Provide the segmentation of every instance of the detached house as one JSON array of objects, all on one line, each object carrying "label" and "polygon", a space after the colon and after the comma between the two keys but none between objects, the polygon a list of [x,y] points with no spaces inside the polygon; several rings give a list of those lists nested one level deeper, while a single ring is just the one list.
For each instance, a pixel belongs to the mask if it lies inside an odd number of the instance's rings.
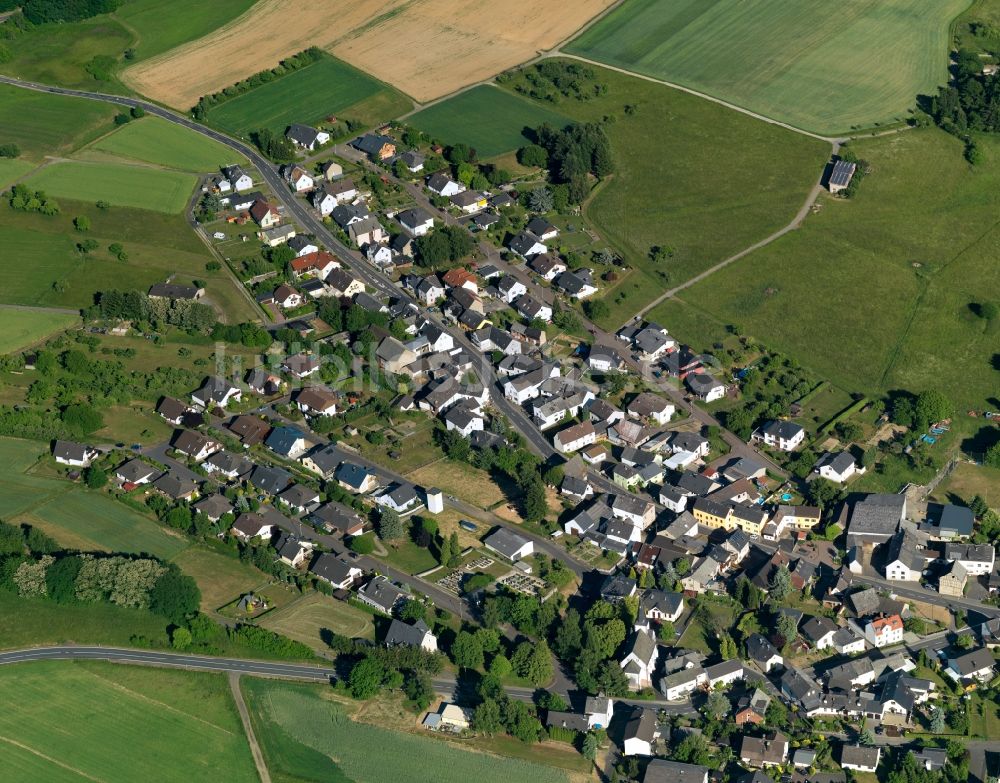
[{"label": "detached house", "polygon": [[425,236],[433,229],[434,225],[433,217],[423,209],[418,207],[405,210],[399,213],[396,218],[403,230],[409,235],[415,237]]},{"label": "detached house", "polygon": [[767,766],[777,766],[783,764],[788,754],[789,744],[787,737],[777,731],[763,737],[754,737],[744,736],[741,743],[740,756],[741,761],[751,767],[761,768]]},{"label": "detached house", "polygon": [[523,231],[513,237],[508,244],[508,249],[522,258],[527,259],[535,255],[547,253],[547,246],[534,235],[525,231]]},{"label": "detached house", "polygon": [[439,196],[449,198],[465,190],[465,186],[454,180],[444,172],[438,172],[428,177],[426,184],[429,190]]},{"label": "detached house", "polygon": [[358,197],[358,189],[351,178],[340,180],[324,184],[313,192],[310,197],[310,203],[324,217],[332,214],[337,206],[348,204]]},{"label": "detached house", "polygon": [[330,142],[330,134],[325,131],[319,130],[306,125],[298,124],[292,124],[287,129],[285,135],[287,139],[297,146],[313,152],[318,147]]},{"label": "detached house", "polygon": [[87,467],[100,455],[98,450],[88,446],[73,442],[56,440],[53,445],[52,453],[56,463],[77,467]]},{"label": "detached house", "polygon": [[949,656],[945,672],[952,678],[961,683],[966,683],[974,681],[983,682],[990,680],[994,676],[996,661],[991,651],[986,647],[981,647],[955,656]]},{"label": "detached house", "polygon": [[314,180],[305,169],[297,165],[287,165],[282,168],[282,175],[296,193],[304,192],[313,188],[315,184]]},{"label": "detached house", "polygon": [[391,615],[396,606],[406,598],[408,594],[389,581],[386,576],[376,576],[357,591],[357,598],[363,603],[387,615]]},{"label": "detached house", "polygon": [[904,623],[898,614],[886,615],[881,616],[870,619],[864,626],[865,639],[875,647],[879,648],[903,642]]},{"label": "detached house", "polygon": [[642,420],[651,419],[660,425],[666,424],[674,414],[675,406],[663,398],[648,392],[642,392],[626,406],[626,411],[631,418]]},{"label": "detached house", "polygon": [[[233,165],[222,168],[221,170],[225,180],[219,184],[222,191],[232,190],[240,192],[250,189],[253,185],[253,179],[238,165]],[[224,182],[228,187],[222,187]]]},{"label": "detached house", "polygon": [[191,398],[193,403],[203,408],[207,409],[217,405],[224,408],[232,402],[240,402],[243,393],[239,388],[217,376],[208,376],[200,388],[191,393]]},{"label": "detached house", "polygon": [[280,223],[281,217],[277,209],[265,200],[259,199],[253,203],[250,209],[250,217],[263,229],[272,228]]},{"label": "detached house", "polygon": [[388,136],[371,134],[366,134],[351,142],[351,146],[376,160],[387,160],[396,154],[396,145],[395,140]]},{"label": "detached house", "polygon": [[823,478],[839,484],[844,483],[856,474],[864,473],[866,469],[858,467],[852,455],[847,452],[840,452],[836,453],[826,452],[817,462],[814,468],[814,472]]},{"label": "detached house", "polygon": [[766,423],[753,433],[752,439],[761,441],[767,446],[788,452],[795,450],[805,440],[805,430],[799,425],[789,421],[773,420]]},{"label": "detached house", "polygon": [[173,445],[174,449],[197,462],[206,459],[222,449],[222,444],[191,430],[181,430],[174,436]]},{"label": "detached house", "polygon": [[387,647],[400,646],[407,646],[421,649],[427,652],[438,652],[437,639],[423,620],[418,620],[412,625],[393,618],[383,641]]},{"label": "detached house", "polygon": [[625,654],[620,663],[631,688],[637,690],[652,687],[652,679],[658,658],[658,647],[654,636],[649,632],[636,630],[626,644]]},{"label": "detached house", "polygon": [[596,431],[592,423],[588,421],[570,427],[555,434],[553,444],[557,451],[564,454],[575,452],[596,442]]},{"label": "detached house", "polygon": [[337,397],[335,393],[325,388],[311,386],[300,391],[296,397],[296,404],[300,411],[309,416],[326,416],[335,415],[337,411]]},{"label": "detached house", "polygon": [[309,567],[309,572],[336,589],[349,589],[363,576],[363,571],[346,560],[329,553],[322,553],[317,556]]},{"label": "detached house", "polygon": [[335,472],[335,479],[345,489],[358,494],[365,494],[373,490],[378,484],[378,477],[364,466],[344,461]]},{"label": "detached house", "polygon": [[685,382],[692,394],[705,402],[711,402],[723,398],[726,393],[726,386],[707,373],[693,373],[686,376]]}]

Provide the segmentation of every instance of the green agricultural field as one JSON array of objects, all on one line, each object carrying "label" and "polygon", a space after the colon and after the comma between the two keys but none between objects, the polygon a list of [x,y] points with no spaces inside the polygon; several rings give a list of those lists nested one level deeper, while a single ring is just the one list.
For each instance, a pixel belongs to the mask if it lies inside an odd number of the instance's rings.
[{"label": "green agricultural field", "polygon": [[6,703],[19,705],[16,710],[7,710],[0,719],[0,742],[5,760],[4,779],[16,783],[43,780],[129,782],[137,780],[178,781],[218,781],[220,770],[225,770],[225,778],[236,783],[252,783],[258,779],[245,736],[224,676],[149,669],[137,669],[109,664],[60,662],[23,663],[0,670],[0,691]]},{"label": "green agricultural field", "polygon": [[281,78],[267,83],[211,109],[207,115],[209,123],[243,136],[263,126],[282,134],[290,123],[314,123],[333,115],[370,124],[397,116],[412,107],[410,101],[393,89],[345,63],[330,57],[325,58]]},{"label": "green agricultural field", "polygon": [[[31,91],[7,85],[0,85],[0,143],[14,142],[19,146],[24,157],[14,162],[23,163],[25,158],[38,162],[46,155],[63,156],[74,151],[91,139],[113,128],[112,119],[116,111],[108,104]],[[10,165],[10,161],[0,160],[0,182],[7,177],[4,167]]]},{"label": "green agricultural field", "polygon": [[93,163],[70,161],[50,164],[25,179],[26,184],[55,197],[94,202],[104,200],[113,205],[138,208],[167,213],[179,213],[183,211],[194,190],[196,178],[190,174],[147,167],[113,163]]},{"label": "green agricultural field", "polygon": [[798,360],[845,390],[876,394],[894,389],[921,390],[935,388],[947,393],[960,410],[990,408],[998,387],[997,349],[1000,324],[977,317],[976,304],[997,299],[1000,275],[994,252],[1000,237],[995,216],[1000,208],[1000,141],[990,138],[977,139],[986,161],[973,169],[964,161],[962,142],[935,129],[925,129],[853,143],[857,155],[871,162],[872,170],[853,200],[822,197],[818,214],[809,216],[801,228],[681,293],[683,305],[670,301],[651,313],[681,339],[704,347],[706,319],[714,320],[715,334],[727,323]]},{"label": "green agricultural field", "polygon": [[169,559],[189,545],[189,541],[105,494],[92,491],[60,479],[34,475],[25,472],[48,448],[37,442],[3,437],[0,441],[0,466],[2,470],[0,481],[0,518],[14,522],[27,522],[43,529],[67,547],[73,548],[140,553],[144,552]]},{"label": "green agricultural field", "polygon": [[45,644],[100,644],[128,646],[132,635],[141,636],[160,646],[169,644],[166,619],[146,610],[130,609],[106,603],[72,605],[58,604],[46,598],[25,598],[0,590],[0,649],[12,649]]},{"label": "green agricultural field", "polygon": [[[115,208],[100,210],[92,204],[62,200],[62,214],[52,217],[13,211],[0,203],[0,242],[17,264],[4,266],[4,286],[0,288],[0,303],[71,308],[87,307],[92,304],[94,292],[111,288],[144,290],[174,273],[180,281],[198,278],[206,281],[208,298],[221,307],[227,318],[237,322],[257,318],[256,312],[223,269],[210,273],[204,268],[212,257],[181,216],[137,209]],[[75,246],[82,236],[73,230],[72,219],[79,215],[89,216],[93,225],[87,236],[99,242],[99,249],[82,258]],[[125,263],[110,255],[108,245],[121,242],[129,256]]]},{"label": "green agricultural field", "polygon": [[128,0],[113,15],[136,34],[137,40],[131,45],[135,53],[134,62],[160,54],[184,43],[202,37],[232,21],[249,9],[256,0],[215,0],[209,3],[202,0]]},{"label": "green agricultural field", "polygon": [[189,540],[178,532],[172,531],[105,494],[94,492],[78,486],[15,517],[15,521],[23,521],[38,526],[57,540],[71,548],[133,553],[148,553],[167,560],[190,546]]},{"label": "green agricultural field", "polygon": [[178,170],[199,173],[214,171],[223,165],[247,162],[243,156],[207,137],[158,117],[148,116],[140,120],[129,123],[92,144],[87,149],[109,154],[116,157],[138,160]]},{"label": "green agricultural field", "polygon": [[559,128],[571,122],[568,117],[532,101],[490,85],[481,85],[421,111],[405,120],[408,124],[446,143],[464,142],[475,148],[480,158],[487,159],[512,151],[530,142],[521,131],[536,128],[545,123]]},{"label": "green agricultural field", "polygon": [[133,35],[111,16],[103,15],[82,22],[44,25],[2,43],[10,50],[11,60],[0,64],[0,73],[16,76],[22,79],[72,88],[117,93],[125,91],[113,75],[107,80],[97,78],[86,68],[97,58],[110,58],[112,64],[119,61],[123,53],[133,42]]},{"label": "green agricultural field", "polygon": [[0,188],[4,188],[13,183],[34,168],[33,164],[23,159],[16,159],[0,158]]},{"label": "green agricultural field", "polygon": [[65,313],[25,310],[6,307],[0,307],[0,354],[7,354],[34,345],[50,335],[80,323],[80,318],[76,315]]},{"label": "green agricultural field", "polygon": [[[378,783],[385,781],[413,779],[413,759],[420,759],[420,769],[432,770],[436,783],[465,783],[470,779],[493,780],[530,780],[539,783],[562,783],[568,776],[560,770],[516,759],[500,757],[463,749],[445,741],[385,729],[353,721],[339,704],[324,698],[322,688],[265,680],[244,679],[242,683],[258,739],[272,775],[285,780],[321,780],[333,783]],[[379,748],[381,753],[373,754],[371,748]]]},{"label": "green agricultural field", "polygon": [[699,90],[762,114],[817,132],[834,133],[904,118],[918,94],[931,92],[947,79],[950,22],[968,6],[968,0],[847,0],[835,4],[822,0],[800,0],[792,4],[784,0],[628,0],[566,47],[568,52]]},{"label": "green agricultural field", "polygon": [[[829,145],[693,96],[647,81],[595,66],[595,81],[607,85],[607,93],[591,101],[561,100],[557,110],[576,121],[597,122],[610,115],[616,120],[606,126],[618,172],[598,188],[583,210],[587,220],[603,239],[596,246],[614,248],[633,269],[603,294],[611,312],[601,325],[617,328],[667,288],[685,280],[776,231],[792,219],[819,178],[829,154]],[[647,255],[653,245],[672,247],[674,257],[656,266]],[[631,103],[636,109],[627,115],[622,107]]]}]

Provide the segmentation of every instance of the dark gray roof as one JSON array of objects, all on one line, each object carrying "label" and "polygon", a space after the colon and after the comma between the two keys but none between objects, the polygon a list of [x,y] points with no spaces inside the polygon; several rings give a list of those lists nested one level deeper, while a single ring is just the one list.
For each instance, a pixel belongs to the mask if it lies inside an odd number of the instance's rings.
[{"label": "dark gray roof", "polygon": [[351,530],[356,530],[358,526],[364,524],[363,519],[352,509],[337,501],[330,501],[314,511],[307,519],[311,524],[315,524],[345,533]]},{"label": "dark gray roof", "polygon": [[68,441],[56,440],[54,444],[52,451],[54,457],[75,461],[84,461],[87,457],[88,447],[82,444]]},{"label": "dark gray roof", "polygon": [[377,577],[371,580],[361,588],[358,592],[370,601],[376,604],[387,613],[391,613],[397,602],[403,599],[407,594],[386,579]]},{"label": "dark gray roof", "polygon": [[348,561],[329,553],[321,553],[314,560],[308,569],[311,573],[334,584],[340,584],[346,581],[350,575],[351,565]]},{"label": "dark gray roof", "polygon": [[555,727],[585,733],[589,730],[589,724],[588,717],[583,714],[570,712],[549,710],[546,716],[546,727],[551,728]]},{"label": "dark gray roof", "polygon": [[636,705],[625,725],[623,735],[624,739],[637,738],[650,743],[654,741],[657,728],[656,712],[652,709],[647,709]]},{"label": "dark gray roof", "polygon": [[425,637],[430,631],[426,623],[422,620],[418,620],[411,625],[396,619],[393,619],[387,631],[384,642],[388,646],[402,645],[420,647]]},{"label": "dark gray roof", "polygon": [[292,480],[291,474],[287,471],[281,468],[263,465],[258,465],[253,469],[250,479],[251,483],[268,494],[277,494],[285,489]]},{"label": "dark gray roof", "polygon": [[503,527],[499,527],[484,539],[484,544],[488,544],[492,548],[507,557],[512,558],[530,540]]},{"label": "dark gray roof", "polygon": [[286,137],[297,143],[308,147],[316,143],[318,132],[316,129],[306,125],[300,124],[291,124],[286,131]]},{"label": "dark gray roof", "polygon": [[643,783],[703,783],[707,779],[708,771],[707,767],[655,758],[647,766],[643,779]]},{"label": "dark gray roof", "polygon": [[369,470],[365,467],[354,463],[345,462],[340,465],[336,472],[335,477],[338,481],[346,484],[355,489],[360,489],[371,474]]},{"label": "dark gray roof", "polygon": [[763,665],[774,656],[780,656],[777,650],[762,634],[753,633],[747,640],[746,644],[748,657],[755,662]]}]

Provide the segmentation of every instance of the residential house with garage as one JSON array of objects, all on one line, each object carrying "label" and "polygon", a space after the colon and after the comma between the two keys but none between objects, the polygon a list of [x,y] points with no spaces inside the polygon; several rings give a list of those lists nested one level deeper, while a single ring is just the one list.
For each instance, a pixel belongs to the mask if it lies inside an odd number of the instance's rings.
[{"label": "residential house with garage", "polygon": [[653,756],[653,744],[659,736],[658,724],[654,710],[638,706],[632,706],[630,714],[623,728],[622,743],[622,755],[627,756]]}]

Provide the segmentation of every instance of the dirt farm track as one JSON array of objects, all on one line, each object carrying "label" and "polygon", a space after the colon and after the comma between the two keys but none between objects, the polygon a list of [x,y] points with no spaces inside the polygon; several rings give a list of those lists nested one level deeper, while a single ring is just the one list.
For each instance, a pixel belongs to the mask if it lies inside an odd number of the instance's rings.
[{"label": "dirt farm track", "polygon": [[179,109],[188,109],[204,94],[210,93],[275,64],[284,57],[315,45],[391,84],[422,103],[494,75],[564,41],[616,0],[501,0],[495,4],[476,0],[333,0],[260,0],[244,15],[207,36],[125,70],[124,82],[140,93]]}]

